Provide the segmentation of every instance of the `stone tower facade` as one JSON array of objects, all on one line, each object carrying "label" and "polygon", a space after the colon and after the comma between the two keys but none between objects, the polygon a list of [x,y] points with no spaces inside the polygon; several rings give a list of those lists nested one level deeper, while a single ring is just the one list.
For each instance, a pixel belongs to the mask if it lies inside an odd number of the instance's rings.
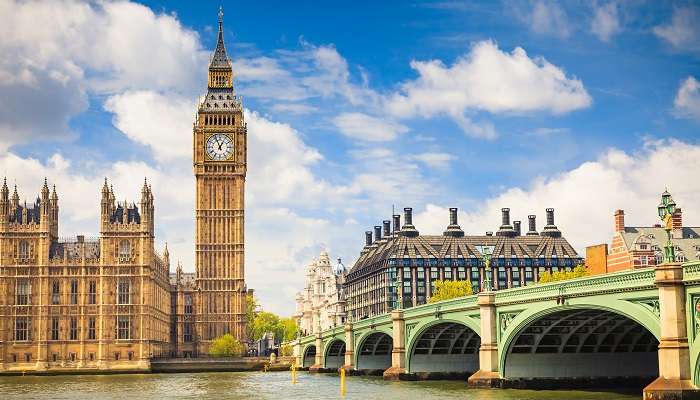
[{"label": "stone tower facade", "polygon": [[236,96],[233,84],[232,64],[227,55],[223,39],[222,20],[224,14],[220,11],[217,46],[209,64],[207,93],[200,101],[194,126],[193,155],[194,174],[196,179],[195,283],[198,290],[197,296],[196,329],[200,353],[207,352],[210,341],[229,332],[243,342],[245,331],[245,305],[246,287],[244,279],[244,202],[247,148],[246,141],[246,131],[240,98]]}]

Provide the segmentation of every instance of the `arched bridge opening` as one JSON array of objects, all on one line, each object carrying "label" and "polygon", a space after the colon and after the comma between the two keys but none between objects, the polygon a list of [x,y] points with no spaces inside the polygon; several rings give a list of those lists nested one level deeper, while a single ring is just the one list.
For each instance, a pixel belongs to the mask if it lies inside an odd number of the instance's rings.
[{"label": "arched bridge opening", "polygon": [[313,366],[315,362],[316,350],[316,346],[314,345],[309,345],[305,350],[303,356],[302,363],[303,361],[303,367],[306,368]]},{"label": "arched bridge opening", "polygon": [[330,369],[336,369],[340,367],[344,364],[344,356],[346,349],[345,341],[340,340],[336,339],[329,343],[325,358],[325,368]]},{"label": "arched bridge opening", "polygon": [[366,337],[359,346],[357,354],[356,370],[360,371],[364,371],[368,373],[381,373],[392,366],[392,355],[393,341],[391,336],[382,332],[374,332]]},{"label": "arched bridge opening", "polygon": [[646,327],[628,317],[611,311],[594,309],[575,309],[555,312],[538,318],[528,324],[518,332],[508,346],[504,366],[503,374],[511,386],[549,387],[621,387],[644,386],[658,377],[658,340]]},{"label": "arched bridge opening", "polygon": [[409,364],[409,372],[423,375],[427,378],[445,378],[460,375],[466,377],[479,369],[479,355],[480,337],[474,330],[462,324],[453,322],[445,322],[433,325],[423,331],[416,339],[410,353]]}]

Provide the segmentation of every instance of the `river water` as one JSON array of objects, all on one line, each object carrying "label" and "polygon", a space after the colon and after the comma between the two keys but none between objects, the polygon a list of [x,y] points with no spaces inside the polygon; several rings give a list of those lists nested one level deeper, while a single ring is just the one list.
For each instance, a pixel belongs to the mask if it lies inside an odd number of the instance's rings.
[{"label": "river water", "polygon": [[[0,399],[153,399],[162,400],[167,398],[188,399],[341,399],[339,388],[339,378],[337,374],[311,374],[299,372],[296,384],[292,384],[290,372],[251,372],[223,373],[115,375],[0,377]],[[400,400],[415,399],[423,400],[442,399],[513,400],[567,399],[584,400],[641,399],[641,393],[622,394],[618,393],[589,391],[536,391],[507,389],[479,390],[466,388],[466,382],[450,381],[388,382],[379,377],[353,377],[347,378],[345,399],[363,399]]]}]

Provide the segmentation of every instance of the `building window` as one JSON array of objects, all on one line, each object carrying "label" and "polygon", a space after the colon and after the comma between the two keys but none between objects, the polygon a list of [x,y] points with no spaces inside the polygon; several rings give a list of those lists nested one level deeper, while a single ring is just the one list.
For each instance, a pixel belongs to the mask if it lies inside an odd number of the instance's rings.
[{"label": "building window", "polygon": [[70,322],[69,340],[77,340],[78,338],[78,329],[77,318],[75,317],[71,317]]},{"label": "building window", "polygon": [[411,270],[408,268],[404,268],[403,273],[403,278],[406,279],[411,279]]},{"label": "building window", "polygon": [[118,361],[120,357],[120,353],[119,352],[115,352],[114,355],[114,359]]},{"label": "building window", "polygon": [[53,353],[52,356],[52,358],[53,362],[57,362],[58,358],[58,354],[57,353]]},{"label": "building window", "polygon": [[94,361],[95,357],[95,354],[93,353],[89,353],[89,356],[88,354],[89,361]]},{"label": "building window", "polygon": [[96,304],[96,281],[90,281],[88,287],[89,285],[88,292],[88,303],[91,304]]},{"label": "building window", "polygon": [[29,280],[25,279],[21,279],[17,281],[16,298],[16,305],[26,305],[30,304],[31,286]]},{"label": "building window", "polygon": [[117,304],[130,304],[130,282],[127,280],[121,280],[118,282],[117,295]]},{"label": "building window", "polygon": [[96,338],[96,321],[95,317],[90,317],[88,321],[88,340],[95,340]]},{"label": "building window", "polygon": [[31,353],[25,353],[25,362],[30,362],[32,357],[31,358]]},{"label": "building window", "polygon": [[52,284],[52,299],[51,301],[53,305],[61,304],[60,303],[60,285],[59,281],[53,281]]},{"label": "building window", "polygon": [[119,258],[130,258],[131,254],[131,245],[129,241],[127,240],[122,240],[119,244],[119,252],[118,254]]},{"label": "building window", "polygon": [[465,280],[466,278],[466,272],[465,267],[458,267],[458,269],[457,276],[459,280]]},{"label": "building window", "polygon": [[133,360],[133,352],[128,352],[128,360],[131,360],[129,361]]},{"label": "building window", "polygon": [[185,323],[184,326],[184,336],[183,338],[184,342],[192,342],[192,324],[190,323]]},{"label": "building window", "polygon": [[130,318],[127,316],[118,316],[117,319],[117,339],[127,340],[130,339]]},{"label": "building window", "polygon": [[59,340],[59,319],[55,317],[53,317],[51,321],[51,340]]},{"label": "building window", "polygon": [[29,317],[23,316],[19,316],[15,318],[14,337],[14,341],[26,341],[30,340],[31,321]]},{"label": "building window", "polygon": [[444,279],[447,280],[451,280],[452,278],[452,272],[451,268],[448,267],[444,269]]},{"label": "building window", "polygon": [[78,302],[78,282],[76,279],[72,279],[70,285],[70,303],[74,305],[79,303]]},{"label": "building window", "polygon": [[70,353],[69,356],[71,362],[75,362],[76,360],[76,353]]},{"label": "building window", "polygon": [[29,244],[27,241],[23,240],[19,242],[18,249],[18,258],[22,259],[26,259],[29,258]]},{"label": "building window", "polygon": [[184,308],[184,313],[187,314],[192,314],[193,312],[193,305],[192,296],[188,294],[184,296],[185,305]]}]

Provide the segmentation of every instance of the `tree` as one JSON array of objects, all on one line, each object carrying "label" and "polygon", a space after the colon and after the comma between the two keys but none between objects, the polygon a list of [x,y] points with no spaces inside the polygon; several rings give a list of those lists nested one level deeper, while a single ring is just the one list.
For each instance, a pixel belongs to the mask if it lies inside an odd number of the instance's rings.
[{"label": "tree", "polygon": [[249,341],[260,339],[254,337],[254,331],[253,333],[254,326],[254,322],[256,318],[258,311],[259,305],[256,298],[252,295],[246,295],[246,317],[247,321],[246,330],[246,335]]},{"label": "tree", "polygon": [[291,345],[287,344],[288,345],[283,345],[281,348],[281,356],[293,356],[293,348]]},{"label": "tree", "polygon": [[283,329],[283,336],[282,340],[287,341],[294,340],[296,337],[298,331],[298,327],[295,318],[283,318],[279,321]]},{"label": "tree", "polygon": [[269,312],[261,311],[257,313],[253,322],[253,336],[254,340],[261,339],[262,335],[268,332],[273,332],[276,338],[282,339],[284,335],[284,329],[280,323],[280,319],[276,314]]},{"label": "tree", "polygon": [[538,283],[547,283],[578,278],[583,277],[587,275],[587,270],[583,264],[579,264],[574,268],[570,271],[556,271],[552,273],[547,271],[543,272],[539,275]]},{"label": "tree", "polygon": [[432,303],[453,298],[467,296],[473,294],[473,290],[470,281],[460,281],[446,280],[448,281],[439,280],[435,282],[435,289],[430,298],[428,303]]},{"label": "tree", "polygon": [[237,357],[241,355],[243,351],[243,345],[230,334],[224,334],[224,335],[214,340],[211,344],[209,348],[209,355],[213,357]]}]

